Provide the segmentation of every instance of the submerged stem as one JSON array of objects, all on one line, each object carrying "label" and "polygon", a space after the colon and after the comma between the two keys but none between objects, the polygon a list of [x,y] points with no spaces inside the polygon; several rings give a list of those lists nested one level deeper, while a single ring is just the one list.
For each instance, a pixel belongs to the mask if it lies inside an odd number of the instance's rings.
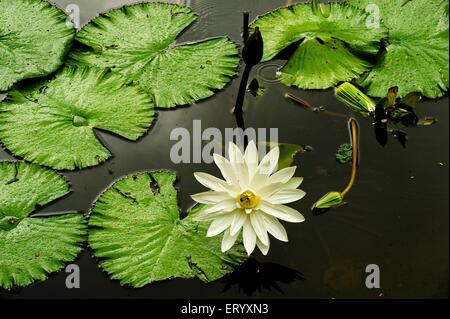
[{"label": "submerged stem", "polygon": [[349,122],[351,133],[352,156],[352,168],[351,177],[349,182],[345,189],[341,192],[342,197],[344,197],[350,190],[354,183],[356,179],[356,174],[358,159],[358,146],[359,142],[358,138],[358,126],[357,122],[354,118],[350,118]]},{"label": "submerged stem", "polygon": [[325,110],[321,107],[316,107],[312,105],[308,102],[302,99],[301,98],[290,93],[285,93],[285,97],[303,108],[308,111],[319,113],[329,116],[341,118],[348,118],[348,116],[344,114],[336,112],[333,112]]}]

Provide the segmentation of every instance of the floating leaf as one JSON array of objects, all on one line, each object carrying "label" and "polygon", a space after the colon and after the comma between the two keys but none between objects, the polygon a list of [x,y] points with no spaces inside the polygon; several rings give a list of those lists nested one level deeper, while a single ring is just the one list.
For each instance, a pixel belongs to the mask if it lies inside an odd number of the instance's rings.
[{"label": "floating leaf", "polygon": [[154,115],[153,106],[145,93],[140,91],[137,87],[125,85],[121,76],[104,70],[93,68],[69,66],[63,69],[50,82],[44,81],[31,87],[11,92],[7,99],[0,104],[0,139],[6,147],[15,155],[30,161],[57,169],[70,169],[83,168],[96,165],[103,162],[111,156],[110,151],[97,139],[94,129],[100,129],[114,133],[130,140],[136,140],[146,132],[150,126]]},{"label": "floating leaf", "polygon": [[135,287],[141,287],[152,282],[176,277],[187,278],[197,277],[206,283],[219,278],[232,271],[233,267],[245,261],[247,256],[241,244],[237,245],[225,254],[221,253],[221,237],[206,238],[208,224],[194,221],[193,218],[201,207],[197,205],[185,218],[181,220],[177,202],[177,192],[173,185],[177,175],[167,172],[151,172],[132,175],[118,181],[102,194],[93,207],[89,223],[90,228],[89,242],[100,262],[101,267],[114,279],[118,279],[121,283]]},{"label": "floating leaf", "polygon": [[248,91],[255,97],[262,96],[266,90],[264,87],[260,86],[259,82],[255,77],[250,83],[247,88]]},{"label": "floating leaf", "polygon": [[431,98],[441,97],[448,89],[449,59],[448,55],[449,47],[448,1],[440,0],[431,1],[427,0],[413,0],[409,1],[401,0],[350,0],[349,2],[364,9],[369,5],[375,5],[384,24],[389,30],[388,45],[379,57],[376,65],[370,72],[359,80],[360,85],[366,86],[367,93],[372,96],[383,97],[389,88],[397,86],[399,90],[398,95],[402,97],[411,92],[419,92],[424,96]]},{"label": "floating leaf", "polygon": [[336,154],[336,159],[339,163],[344,164],[350,163],[352,160],[352,147],[350,144],[346,143],[345,143],[341,145],[340,146]]},{"label": "floating leaf", "polygon": [[42,0],[0,0],[0,92],[10,89],[13,84],[23,79],[39,77],[52,73],[64,62],[65,56],[69,50],[75,34],[75,30],[66,24],[66,15],[59,9]]},{"label": "floating leaf", "polygon": [[0,162],[0,287],[9,289],[15,286],[25,286],[35,281],[46,279],[48,273],[57,271],[63,267],[65,262],[72,261],[80,251],[86,232],[86,227],[83,216],[79,214],[71,214],[49,217],[28,217],[37,207],[45,205],[69,193],[69,186],[63,177],[55,172],[35,165],[18,162]]},{"label": "floating leaf", "polygon": [[280,71],[279,78],[283,83],[307,89],[321,89],[331,87],[342,81],[347,81],[359,76],[370,67],[370,63],[363,59],[363,56],[375,54],[379,48],[379,42],[385,35],[384,27],[374,28],[368,28],[366,21],[369,15],[362,10],[346,4],[333,3],[325,4],[317,4],[314,0],[312,4],[301,3],[288,7],[275,10],[261,17],[250,26],[252,31],[258,26],[264,41],[264,54],[263,61],[267,61],[275,57],[286,48],[296,45],[296,50],[288,62]]},{"label": "floating leaf", "polygon": [[225,37],[211,39],[199,42],[173,45],[178,35],[196,20],[195,14],[188,8],[172,4],[158,3],[141,3],[112,10],[98,17],[88,24],[77,34],[76,41],[83,45],[71,53],[71,58],[76,61],[94,66],[106,67],[118,72],[127,78],[129,82],[136,82],[154,99],[158,107],[166,108],[186,104],[191,104],[198,100],[212,96],[215,90],[222,89],[236,73],[237,67],[239,63],[238,52],[235,44]]},{"label": "floating leaf", "polygon": [[299,145],[286,143],[278,143],[272,142],[268,141],[270,142],[262,142],[266,148],[268,150],[274,147],[278,146],[280,154],[279,157],[277,169],[280,170],[287,167],[291,166],[294,160],[294,158],[297,154],[302,153],[307,151],[305,148]]},{"label": "floating leaf", "polygon": [[426,117],[418,120],[417,125],[420,126],[428,126],[436,124],[439,121],[435,118],[431,117]]}]

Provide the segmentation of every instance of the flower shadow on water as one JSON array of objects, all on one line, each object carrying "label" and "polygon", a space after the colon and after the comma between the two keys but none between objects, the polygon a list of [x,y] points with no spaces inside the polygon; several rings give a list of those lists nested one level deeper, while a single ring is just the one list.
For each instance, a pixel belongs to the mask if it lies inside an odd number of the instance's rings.
[{"label": "flower shadow on water", "polygon": [[288,284],[298,280],[304,280],[304,276],[300,271],[283,266],[275,263],[267,262],[262,263],[252,258],[250,258],[242,265],[236,268],[234,272],[224,277],[221,283],[225,283],[225,286],[222,292],[226,292],[233,286],[237,286],[239,292],[243,291],[247,296],[251,296],[256,292],[261,292],[264,290],[272,291],[272,288],[282,294],[284,293],[279,284],[279,283]]}]

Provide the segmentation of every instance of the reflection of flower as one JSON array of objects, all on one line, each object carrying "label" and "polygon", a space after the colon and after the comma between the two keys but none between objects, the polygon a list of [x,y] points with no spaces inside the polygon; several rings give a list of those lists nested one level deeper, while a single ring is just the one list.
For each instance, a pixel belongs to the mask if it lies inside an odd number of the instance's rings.
[{"label": "reflection of flower", "polygon": [[261,292],[264,290],[272,291],[272,288],[283,294],[282,288],[278,283],[289,284],[299,280],[304,280],[303,274],[299,271],[285,266],[270,262],[260,262],[252,258],[250,258],[239,266],[231,273],[223,278],[222,282],[226,284],[222,292],[228,291],[232,286],[236,285],[240,293],[241,289],[246,295],[251,296],[256,292]]},{"label": "reflection of flower", "polygon": [[227,251],[233,246],[242,228],[243,231],[243,240],[246,251],[250,255],[257,245],[263,254],[267,254],[270,245],[268,233],[282,241],[288,241],[286,232],[278,219],[295,223],[304,221],[304,217],[296,210],[284,205],[301,199],[306,193],[298,189],[303,179],[298,177],[293,177],[296,167],[287,167],[275,173],[279,157],[279,148],[275,147],[259,162],[257,149],[255,143],[251,141],[244,153],[233,143],[229,143],[229,160],[214,153],[214,161],[219,168],[225,180],[220,179],[205,173],[194,173],[195,178],[203,185],[212,190],[191,196],[198,202],[206,205],[196,218],[198,220],[213,220],[206,236],[211,237],[224,232],[222,243],[222,252]]}]

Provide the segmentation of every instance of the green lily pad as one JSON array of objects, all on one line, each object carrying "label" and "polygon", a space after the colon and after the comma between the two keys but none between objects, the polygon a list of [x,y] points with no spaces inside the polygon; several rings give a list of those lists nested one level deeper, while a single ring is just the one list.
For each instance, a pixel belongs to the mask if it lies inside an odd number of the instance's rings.
[{"label": "green lily pad", "polygon": [[37,280],[43,280],[47,278],[47,274],[60,270],[66,262],[73,261],[80,251],[87,231],[83,216],[79,214],[69,214],[47,217],[29,216],[37,207],[45,205],[69,193],[69,185],[63,177],[55,172],[38,166],[38,165],[19,162],[0,162],[0,287],[8,289],[18,286],[26,286]]},{"label": "green lily pad", "polygon": [[110,151],[97,139],[94,128],[114,133],[130,140],[136,140],[148,130],[152,122],[154,113],[153,106],[147,95],[135,86],[126,85],[120,75],[102,69],[68,66],[59,72],[50,82],[43,81],[30,87],[12,91],[0,105],[0,139],[6,148],[14,154],[32,162],[58,169],[74,170],[96,165],[103,162],[111,156]]},{"label": "green lily pad", "polygon": [[209,224],[192,220],[202,206],[196,206],[184,219],[180,219],[180,214],[177,202],[177,192],[173,185],[176,179],[176,174],[167,172],[147,172],[132,175],[116,182],[102,194],[94,205],[89,222],[89,243],[100,260],[101,267],[115,279],[120,280],[120,284],[141,287],[152,282],[178,277],[185,278],[197,277],[206,282],[213,281],[232,271],[233,267],[245,261],[247,257],[242,245],[237,245],[225,254],[221,252],[221,238],[217,237],[208,238],[206,235]]},{"label": "green lily pad", "polygon": [[430,98],[437,98],[443,96],[448,89],[449,59],[449,44],[448,1],[440,0],[433,1],[423,0],[392,0],[388,1],[382,0],[350,0],[351,4],[364,8],[369,4],[376,5],[379,10],[380,18],[389,30],[389,34],[387,46],[380,56],[374,68],[359,80],[359,84],[366,87],[367,94],[372,96],[381,97],[385,96],[389,88],[395,86],[399,88],[398,96],[402,97],[411,92],[419,92],[424,96]]},{"label": "green lily pad", "polygon": [[369,14],[358,8],[340,3],[318,4],[314,1],[310,3],[302,3],[287,7],[278,9],[260,17],[251,26],[251,33],[258,26],[264,41],[264,51],[263,62],[274,58],[286,48],[295,46],[295,51],[287,63],[279,72],[279,78],[284,84],[307,89],[323,89],[331,87],[342,81],[348,81],[357,77],[369,68],[371,64],[365,60],[366,56],[375,55],[379,48],[379,42],[385,35],[385,29],[381,26],[377,28],[370,28],[365,24]]},{"label": "green lily pad", "polygon": [[55,71],[63,62],[71,46],[76,31],[66,24],[66,15],[59,9],[42,0],[0,0],[0,92],[10,89],[14,83],[24,79],[33,78],[47,75]]},{"label": "green lily pad", "polygon": [[227,38],[221,37],[193,43],[177,44],[173,43],[182,32],[196,20],[196,15],[188,8],[172,4],[158,3],[141,3],[112,10],[96,18],[82,29],[77,35],[76,41],[82,45],[70,53],[70,57],[74,60],[89,65],[109,68],[123,75],[131,82],[136,83],[153,98],[157,106],[163,108],[168,108],[186,104],[191,104],[198,100],[212,96],[215,90],[221,90],[236,73],[239,62],[238,52],[235,44]]}]

